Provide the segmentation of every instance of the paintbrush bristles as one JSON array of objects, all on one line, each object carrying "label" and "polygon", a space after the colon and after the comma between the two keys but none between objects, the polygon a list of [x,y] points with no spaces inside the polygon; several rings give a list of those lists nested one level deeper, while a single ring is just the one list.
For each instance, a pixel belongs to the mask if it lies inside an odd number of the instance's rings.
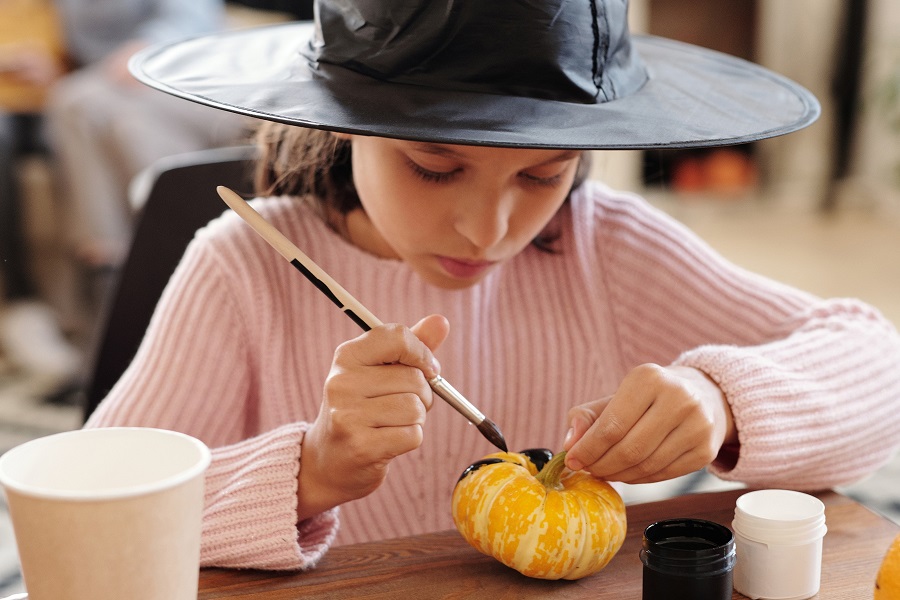
[{"label": "paintbrush bristles", "polygon": [[505,440],[498,426],[489,419],[485,418],[477,427],[484,437],[499,449],[504,452],[508,452],[508,448]]}]

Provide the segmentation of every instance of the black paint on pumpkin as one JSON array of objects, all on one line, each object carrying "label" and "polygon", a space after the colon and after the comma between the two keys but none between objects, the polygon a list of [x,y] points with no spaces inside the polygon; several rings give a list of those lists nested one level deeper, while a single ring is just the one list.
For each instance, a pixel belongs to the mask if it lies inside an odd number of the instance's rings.
[{"label": "black paint on pumpkin", "polygon": [[498,458],[488,458],[477,461],[466,468],[463,472],[459,478],[457,483],[463,479],[470,474],[484,466],[492,464],[496,464],[506,462],[511,462]]},{"label": "black paint on pumpkin", "polygon": [[528,449],[520,451],[519,453],[527,457],[535,466],[539,473],[547,463],[555,456],[551,450],[544,448],[535,448],[533,449]]}]

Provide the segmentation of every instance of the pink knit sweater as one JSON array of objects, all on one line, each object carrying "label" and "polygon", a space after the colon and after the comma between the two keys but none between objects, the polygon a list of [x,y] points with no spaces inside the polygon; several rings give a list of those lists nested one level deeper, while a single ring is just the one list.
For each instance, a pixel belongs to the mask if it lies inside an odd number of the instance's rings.
[{"label": "pink knit sweater", "polygon": [[[854,300],[823,300],[745,271],[725,261],[683,227],[639,199],[590,182],[575,194],[563,218],[558,255],[530,248],[473,288],[450,292],[426,285],[402,262],[374,257],[348,244],[294,199],[274,198],[253,201],[259,211],[384,321],[410,324],[433,312],[449,318],[452,334],[437,353],[444,375],[501,427],[512,449],[562,446],[568,408],[610,393],[629,370],[643,362],[690,365],[706,372],[722,387],[731,405],[740,437],[740,455],[734,468],[710,467],[717,476],[754,485],[812,489],[847,483],[872,472],[890,456],[900,438],[900,336],[873,308]],[[301,439],[318,412],[325,379],[337,344],[362,332],[234,214],[227,213],[197,234],[162,298],[144,342],[130,368],[90,420],[89,426],[131,425],[168,428],[194,435],[214,449],[207,482],[202,564],[287,570],[311,567],[331,545],[452,528],[449,497],[458,476],[468,464],[495,450],[458,414],[439,400],[428,415],[422,447],[393,461],[386,483],[370,496],[297,524],[296,491]]]}]

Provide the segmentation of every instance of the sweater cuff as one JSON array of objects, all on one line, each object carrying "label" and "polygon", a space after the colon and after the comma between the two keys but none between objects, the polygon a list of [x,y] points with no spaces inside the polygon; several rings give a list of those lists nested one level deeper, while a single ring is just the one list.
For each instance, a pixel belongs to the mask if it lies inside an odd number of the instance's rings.
[{"label": "sweater cuff", "polygon": [[333,509],[297,523],[297,483],[301,443],[309,424],[297,423],[284,426],[242,442],[213,450],[213,459],[205,479],[206,490],[201,555],[201,565],[234,568],[253,568],[271,570],[301,570],[313,567],[332,544],[338,528],[338,508]]},{"label": "sweater cuff", "polygon": [[723,479],[748,482],[764,478],[771,479],[773,465],[766,457],[770,454],[769,439],[779,435],[776,419],[771,404],[772,384],[765,381],[765,367],[759,364],[760,358],[741,348],[733,346],[702,346],[681,355],[674,364],[694,368],[702,371],[720,387],[730,407],[738,437],[739,445],[737,451],[732,447],[709,466],[709,472]]},{"label": "sweater cuff", "polygon": [[[817,407],[804,401],[806,384],[775,365],[770,359],[747,348],[732,346],[702,346],[681,355],[674,364],[696,368],[709,376],[722,390],[731,409],[739,441],[737,446],[724,447],[718,458],[707,468],[712,474],[724,480],[738,481],[751,485],[772,485],[776,483],[796,487],[799,482],[796,478],[798,462],[802,462],[802,456],[786,457],[800,447],[795,418],[805,421],[815,413]],[[785,412],[793,413],[792,418],[786,418]]]}]

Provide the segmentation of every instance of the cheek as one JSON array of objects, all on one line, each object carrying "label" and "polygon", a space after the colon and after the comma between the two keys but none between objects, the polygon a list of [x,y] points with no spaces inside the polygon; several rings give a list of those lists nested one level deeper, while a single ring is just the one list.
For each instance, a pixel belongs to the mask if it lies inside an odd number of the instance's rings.
[{"label": "cheek", "polygon": [[549,218],[556,214],[564,203],[568,195],[568,191],[564,192],[558,192],[548,195],[547,200],[540,205],[540,211],[545,217]]},{"label": "cheek", "polygon": [[422,196],[414,197],[414,201],[404,203],[400,202],[396,203],[393,210],[384,214],[389,221],[385,226],[392,230],[397,236],[406,240],[406,245],[412,247],[421,246],[425,247],[438,238],[450,227],[448,219],[443,217],[440,213],[430,210],[427,202],[422,202]]},{"label": "cheek", "polygon": [[550,194],[546,197],[532,202],[526,202],[519,214],[519,218],[520,228],[531,237],[536,236],[541,233],[560,209],[564,202],[567,194]]},{"label": "cheek", "polygon": [[357,191],[363,208],[371,221],[384,236],[392,239],[392,244],[413,245],[420,242],[419,238],[427,237],[427,232],[432,232],[437,217],[430,208],[434,203],[428,201],[428,194],[409,184],[402,175],[396,173],[392,176],[385,175],[383,171],[378,175],[365,179],[361,177],[357,185]]}]

